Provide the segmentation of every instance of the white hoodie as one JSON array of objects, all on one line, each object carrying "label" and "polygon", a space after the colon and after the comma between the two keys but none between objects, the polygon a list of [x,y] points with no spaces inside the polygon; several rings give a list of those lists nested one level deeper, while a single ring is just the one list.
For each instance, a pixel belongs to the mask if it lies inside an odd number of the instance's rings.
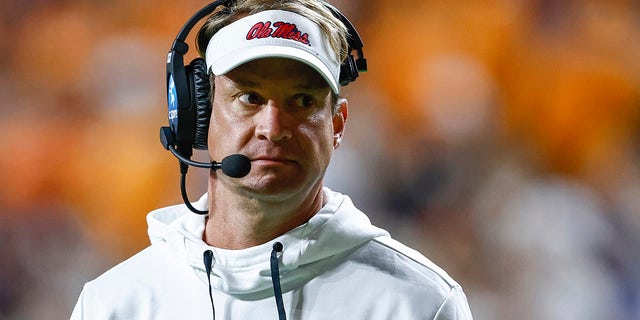
[{"label": "white hoodie", "polygon": [[[155,210],[148,215],[150,246],[85,285],[70,319],[212,319],[215,308],[215,319],[279,319],[270,261],[274,244],[280,242],[284,250],[277,254],[278,262],[274,277],[280,279],[284,311],[288,319],[472,319],[466,298],[460,286],[443,271],[419,253],[390,238],[387,232],[372,225],[366,215],[357,209],[348,197],[325,188],[324,192],[329,202],[306,223],[265,244],[241,250],[227,250],[212,247],[203,242],[204,217],[192,213],[183,204]],[[208,250],[212,251],[211,296],[203,257]],[[206,194],[194,205],[198,208],[204,209],[207,199]]]}]

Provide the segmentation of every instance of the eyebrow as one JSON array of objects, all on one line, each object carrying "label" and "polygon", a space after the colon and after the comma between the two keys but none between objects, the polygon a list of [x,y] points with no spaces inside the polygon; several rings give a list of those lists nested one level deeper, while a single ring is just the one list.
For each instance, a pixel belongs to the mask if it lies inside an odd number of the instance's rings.
[{"label": "eyebrow", "polygon": [[249,80],[245,78],[238,79],[234,79],[228,78],[233,86],[236,87],[253,88],[258,86],[260,85],[256,82]]},{"label": "eyebrow", "polygon": [[304,90],[308,90],[315,91],[327,89],[330,90],[330,85],[324,80],[320,82],[316,81],[311,82],[301,85],[295,87],[295,89]]},{"label": "eyebrow", "polygon": [[309,79],[303,83],[300,84],[295,86],[296,89],[309,90],[314,90],[329,89],[330,87],[328,83],[324,80],[325,79],[320,77],[317,82],[312,79]]},{"label": "eyebrow", "polygon": [[[327,89],[330,90],[330,86],[323,78],[322,81],[309,81],[299,84],[297,84],[292,88],[296,90],[307,91],[318,91]],[[230,79],[234,87],[239,88],[255,88],[260,86],[260,83],[246,78],[238,78],[234,79]]]}]

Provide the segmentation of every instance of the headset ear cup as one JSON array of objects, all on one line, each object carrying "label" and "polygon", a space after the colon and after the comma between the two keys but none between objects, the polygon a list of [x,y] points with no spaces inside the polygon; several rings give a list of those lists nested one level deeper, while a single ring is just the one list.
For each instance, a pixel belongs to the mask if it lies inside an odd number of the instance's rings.
[{"label": "headset ear cup", "polygon": [[211,88],[210,81],[205,60],[196,57],[190,64],[191,68],[192,88],[193,105],[196,109],[196,120],[194,136],[194,141],[193,148],[200,150],[206,150],[208,146],[207,142],[209,125],[211,113]]},{"label": "headset ear cup", "polygon": [[356,80],[359,75],[358,68],[354,56],[350,53],[345,60],[341,65],[340,76],[339,80],[341,85],[344,86]]}]

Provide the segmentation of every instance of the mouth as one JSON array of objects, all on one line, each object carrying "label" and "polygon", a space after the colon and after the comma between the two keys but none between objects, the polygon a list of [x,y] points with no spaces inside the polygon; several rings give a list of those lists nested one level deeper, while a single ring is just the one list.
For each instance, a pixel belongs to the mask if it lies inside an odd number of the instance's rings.
[{"label": "mouth", "polygon": [[263,165],[280,165],[292,163],[295,161],[289,159],[276,157],[256,157],[251,160],[252,164]]}]

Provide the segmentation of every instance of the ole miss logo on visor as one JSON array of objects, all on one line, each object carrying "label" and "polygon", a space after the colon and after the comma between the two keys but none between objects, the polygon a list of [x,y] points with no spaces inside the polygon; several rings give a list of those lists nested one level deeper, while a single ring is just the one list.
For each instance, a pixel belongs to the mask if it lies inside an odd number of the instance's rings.
[{"label": "ole miss logo on visor", "polygon": [[270,21],[265,22],[258,22],[250,29],[246,36],[246,40],[269,38],[279,38],[293,40],[310,46],[309,37],[308,33],[301,33],[295,24],[280,21],[273,23]]}]

